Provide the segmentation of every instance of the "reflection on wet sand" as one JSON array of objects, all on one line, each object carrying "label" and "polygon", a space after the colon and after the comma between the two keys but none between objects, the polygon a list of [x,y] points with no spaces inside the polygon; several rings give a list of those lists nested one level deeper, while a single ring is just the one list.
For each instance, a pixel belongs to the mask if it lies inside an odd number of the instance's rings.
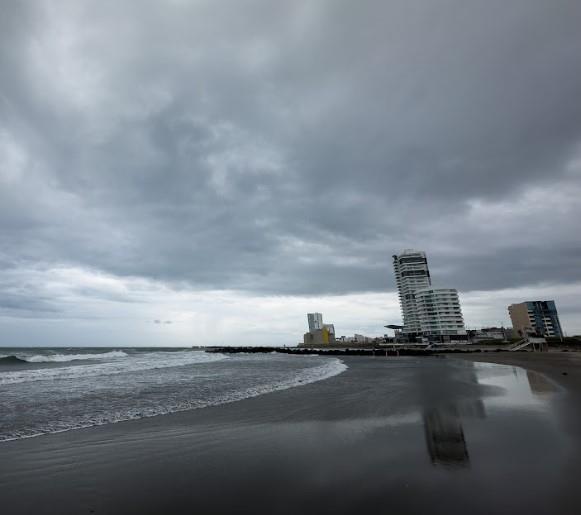
[{"label": "reflection on wet sand", "polygon": [[424,425],[427,445],[429,454],[433,464],[462,465],[469,465],[469,456],[463,430],[461,420],[453,406],[449,409],[434,409],[424,414]]},{"label": "reflection on wet sand", "polygon": [[425,412],[423,416],[425,434],[427,446],[431,461],[435,465],[469,466],[469,455],[462,423],[462,417],[485,418],[484,405],[481,400],[460,406],[454,405],[432,409]]},{"label": "reflection on wet sand", "polygon": [[[453,402],[441,405],[437,404],[423,411],[423,420],[427,449],[433,465],[468,466],[470,462],[468,447],[464,431],[463,420],[477,418],[482,419],[486,417],[486,407],[491,408],[518,406],[543,406],[542,399],[556,392],[556,386],[544,376],[536,372],[514,367],[507,375],[506,368],[488,364],[472,364],[462,368],[455,377],[468,389],[472,385],[483,385],[501,387],[504,394],[489,396],[475,401]],[[421,376],[420,384],[424,397],[429,398],[435,387]]]},{"label": "reflection on wet sand", "polygon": [[543,375],[533,371],[527,370],[526,372],[528,381],[530,386],[531,392],[536,395],[542,397],[555,393],[556,389],[553,383],[552,383]]},{"label": "reflection on wet sand", "polygon": [[[442,404],[438,403],[434,406],[424,410],[423,415],[424,429],[427,448],[432,464],[436,465],[459,466],[465,467],[470,465],[469,453],[463,426],[463,419],[472,418],[482,419],[486,417],[485,406],[481,399],[473,400],[467,400]],[[477,370],[473,363],[457,371],[456,377],[467,388],[479,384]]]}]

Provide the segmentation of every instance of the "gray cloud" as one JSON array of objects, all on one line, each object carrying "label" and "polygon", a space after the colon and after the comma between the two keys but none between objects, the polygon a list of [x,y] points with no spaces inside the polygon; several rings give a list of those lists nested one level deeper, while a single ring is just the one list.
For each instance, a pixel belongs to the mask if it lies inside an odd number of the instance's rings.
[{"label": "gray cloud", "polygon": [[[407,246],[426,249],[438,280],[465,290],[514,287],[545,282],[564,283],[581,280],[580,254],[576,226],[581,210],[570,194],[581,191],[581,72],[579,68],[581,6],[574,0],[481,1],[395,2],[251,2],[3,2],[0,23],[0,229],[4,269],[17,271],[26,266],[77,266],[121,276],[143,277],[170,283],[177,288],[232,289],[250,292],[299,295],[393,290],[390,255]],[[19,302],[11,292],[0,292],[5,307]]]}]

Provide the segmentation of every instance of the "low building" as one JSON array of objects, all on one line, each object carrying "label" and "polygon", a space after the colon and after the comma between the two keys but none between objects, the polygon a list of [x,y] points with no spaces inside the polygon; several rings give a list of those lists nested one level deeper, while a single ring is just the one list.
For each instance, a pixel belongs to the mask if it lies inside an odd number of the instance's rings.
[{"label": "low building", "polygon": [[554,300],[547,300],[545,301],[528,301],[516,304],[512,304],[508,308],[509,313],[515,333],[520,337],[524,337],[528,335],[536,335],[544,337],[550,337],[563,338],[563,333]]},{"label": "low building", "polygon": [[323,326],[322,328],[327,330],[328,332],[334,336],[335,336],[335,331],[334,324],[323,324]]},{"label": "low building", "polygon": [[305,333],[303,339],[303,346],[309,346],[328,345],[336,343],[335,334],[335,329],[333,324],[323,324],[323,317],[321,313],[307,313],[309,332]]},{"label": "low building", "polygon": [[322,329],[318,329],[314,331],[310,331],[304,334],[303,340],[303,344],[306,346],[331,345],[336,343],[335,336],[334,332],[330,332],[328,328],[324,327]]},{"label": "low building", "polygon": [[506,341],[512,339],[513,335],[513,330],[509,328],[499,327],[486,327],[476,330],[472,330],[468,331],[469,338],[473,343],[477,343],[479,341]]}]

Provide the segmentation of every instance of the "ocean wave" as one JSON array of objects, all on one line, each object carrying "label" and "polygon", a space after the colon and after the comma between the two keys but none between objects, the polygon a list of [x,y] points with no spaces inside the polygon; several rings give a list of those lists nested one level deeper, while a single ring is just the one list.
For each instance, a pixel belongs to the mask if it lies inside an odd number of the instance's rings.
[{"label": "ocean wave", "polygon": [[[210,354],[203,352],[185,351],[183,352],[164,352],[146,353],[131,356],[127,359],[107,362],[100,362],[56,368],[46,368],[33,370],[4,372],[0,374],[0,385],[5,385],[28,382],[48,380],[69,380],[81,377],[93,377],[135,372],[146,370],[173,367],[218,361],[228,358],[222,354]],[[99,356],[115,357],[123,357],[119,355],[111,356],[111,354],[120,353],[124,356],[129,356],[121,351],[113,351],[109,353],[104,353]],[[28,363],[30,358],[26,358]]]},{"label": "ocean wave", "polygon": [[27,361],[14,355],[0,355],[0,365],[20,364],[27,363]]},{"label": "ocean wave", "polygon": [[228,403],[255,397],[265,394],[284,390],[309,384],[330,378],[340,374],[346,371],[348,367],[343,361],[338,358],[328,358],[327,362],[318,366],[304,369],[296,373],[294,377],[289,378],[267,385],[252,387],[233,393],[222,399],[216,399],[211,403],[203,407]]},{"label": "ocean wave", "polygon": [[[305,385],[327,379],[342,373],[349,367],[338,358],[325,358],[327,361],[321,365],[300,370],[290,377],[268,384],[255,386],[208,399],[201,399],[186,401],[175,401],[170,398],[162,405],[155,407],[137,407],[121,411],[115,410],[75,420],[62,421],[34,430],[23,430],[4,435],[0,434],[0,442],[40,436],[44,434],[57,433],[103,425],[157,416],[232,403],[262,395]],[[205,355],[210,356],[226,358],[226,356],[219,354]]]},{"label": "ocean wave", "polygon": [[67,362],[81,360],[85,360],[106,359],[127,357],[129,355],[122,351],[111,351],[107,352],[90,354],[41,354],[30,356],[24,356],[18,359],[31,363]]}]

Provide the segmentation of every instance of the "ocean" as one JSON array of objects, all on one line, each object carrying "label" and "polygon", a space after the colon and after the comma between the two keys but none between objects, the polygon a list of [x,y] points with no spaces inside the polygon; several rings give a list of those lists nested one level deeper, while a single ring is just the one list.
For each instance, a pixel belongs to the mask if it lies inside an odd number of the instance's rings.
[{"label": "ocean", "polygon": [[343,372],[347,367],[340,359],[320,356],[295,356],[275,353],[265,354],[239,354],[227,355],[187,349],[147,348],[0,348],[0,442],[77,429],[223,404],[323,380]]}]

